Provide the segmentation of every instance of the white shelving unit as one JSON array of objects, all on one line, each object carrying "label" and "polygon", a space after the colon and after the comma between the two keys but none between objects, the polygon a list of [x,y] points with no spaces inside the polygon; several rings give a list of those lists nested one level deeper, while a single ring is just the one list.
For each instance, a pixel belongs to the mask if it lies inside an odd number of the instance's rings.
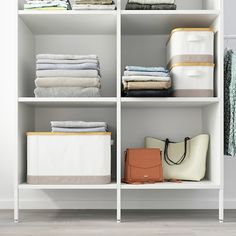
[{"label": "white shelving unit", "polygon": [[[121,200],[122,192],[138,190],[177,190],[181,191],[190,190],[217,190],[219,194],[219,220],[223,222],[223,81],[223,0],[177,0],[178,11],[125,11],[126,0],[117,0],[117,11],[68,11],[62,12],[22,11],[24,0],[18,0],[18,77],[16,81],[18,89],[16,98],[17,108],[17,145],[18,155],[16,159],[15,207],[14,218],[18,223],[19,215],[20,192],[25,190],[76,189],[107,190],[116,191],[117,213],[117,221],[121,221]],[[112,171],[113,183],[106,185],[26,185],[26,131],[49,131],[49,122],[55,119],[72,120],[105,121],[109,124],[114,142],[112,149]],[[170,31],[176,27],[212,27],[215,31],[215,97],[211,98],[129,98],[121,97],[121,76],[126,65],[135,65],[152,66],[156,65],[165,66],[166,58],[165,47]],[[130,185],[121,183],[123,168],[123,153],[126,148],[144,146],[144,136],[150,136],[180,140],[187,136],[194,136],[201,133],[209,133],[211,138],[208,156],[206,178],[200,182],[164,183],[141,185]],[[33,94],[35,74],[35,56],[39,53],[92,54],[96,54],[100,57],[102,78],[102,98],[35,98]]]}]

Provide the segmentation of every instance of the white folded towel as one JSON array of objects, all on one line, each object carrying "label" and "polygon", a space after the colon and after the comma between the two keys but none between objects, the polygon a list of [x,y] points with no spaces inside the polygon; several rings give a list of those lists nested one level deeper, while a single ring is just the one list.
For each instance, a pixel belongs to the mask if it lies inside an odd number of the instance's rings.
[{"label": "white folded towel", "polygon": [[98,59],[98,56],[96,55],[71,55],[55,54],[38,54],[36,57],[37,61],[39,59],[46,59],[63,60],[76,60],[93,59]]},{"label": "white folded towel", "polygon": [[36,76],[39,77],[80,77],[84,78],[82,77],[87,78],[87,77],[91,78],[98,77],[98,71],[96,70],[37,70],[36,72]]},{"label": "white folded towel", "polygon": [[79,64],[90,63],[94,63],[99,64],[99,63],[98,59],[85,59],[71,60],[67,59],[69,60],[63,60],[47,59],[38,59],[36,62],[36,64]]},{"label": "white folded towel", "polygon": [[107,5],[87,4],[74,4],[72,7],[73,10],[115,10],[116,7],[115,4]]}]

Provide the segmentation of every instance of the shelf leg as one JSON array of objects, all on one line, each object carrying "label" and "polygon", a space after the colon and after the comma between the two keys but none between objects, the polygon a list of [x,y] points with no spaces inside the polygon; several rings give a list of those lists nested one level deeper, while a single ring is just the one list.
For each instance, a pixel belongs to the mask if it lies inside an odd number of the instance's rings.
[{"label": "shelf leg", "polygon": [[121,221],[121,190],[119,187],[117,190],[117,223],[120,223]]},{"label": "shelf leg", "polygon": [[224,222],[224,191],[225,190],[221,189],[219,191],[219,222],[222,223]]},{"label": "shelf leg", "polygon": [[14,222],[17,223],[18,223],[19,217],[19,191],[18,187],[17,187],[14,192]]}]

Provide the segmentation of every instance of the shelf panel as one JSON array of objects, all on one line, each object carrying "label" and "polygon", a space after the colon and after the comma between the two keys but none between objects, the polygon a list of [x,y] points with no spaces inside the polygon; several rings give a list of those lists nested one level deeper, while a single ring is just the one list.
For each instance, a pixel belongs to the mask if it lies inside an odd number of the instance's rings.
[{"label": "shelf panel", "polygon": [[121,98],[122,106],[122,107],[127,108],[134,108],[143,107],[141,108],[150,107],[201,107],[206,106],[220,102],[219,98],[179,98],[175,97],[177,98]]},{"label": "shelf panel", "polygon": [[124,184],[124,182],[121,186],[121,189],[162,189],[185,189],[220,189],[220,185],[215,184],[210,181],[192,182],[184,182],[184,181],[180,183],[167,182],[151,184]]},{"label": "shelf panel", "polygon": [[210,27],[214,21],[219,15],[219,11],[215,10],[182,10],[170,11],[162,10],[164,11],[134,10],[130,11],[126,10],[121,11],[122,17],[122,33],[127,35],[144,34],[170,34],[171,30],[175,28],[182,27]]},{"label": "shelf panel", "polygon": [[60,12],[54,11],[28,11],[20,10],[18,13],[19,16],[28,27],[33,34],[86,34],[116,34],[116,11],[64,11]]},{"label": "shelf panel", "polygon": [[[174,183],[168,182],[152,184],[126,184],[122,183],[121,185],[121,189],[178,189],[209,189],[220,189],[220,185],[215,184],[210,181],[202,181],[200,182],[190,182]],[[115,183],[100,185],[34,185],[23,183],[24,184],[19,184],[19,189],[37,189],[41,190],[46,189],[50,190],[51,189],[81,189],[117,189],[117,184]]]},{"label": "shelf panel", "polygon": [[99,189],[103,190],[106,189],[115,189],[117,188],[117,184],[115,183],[100,185],[34,185],[23,183],[24,184],[19,184],[18,187],[20,189],[33,189],[44,190],[46,189],[50,190],[57,189],[62,189],[60,190],[66,189],[70,190],[71,189]]},{"label": "shelf panel", "polygon": [[94,98],[42,98],[26,97],[22,97],[18,99],[18,103],[24,104],[35,107],[64,107],[66,106],[71,107],[114,107],[116,106],[117,98],[104,97]]}]

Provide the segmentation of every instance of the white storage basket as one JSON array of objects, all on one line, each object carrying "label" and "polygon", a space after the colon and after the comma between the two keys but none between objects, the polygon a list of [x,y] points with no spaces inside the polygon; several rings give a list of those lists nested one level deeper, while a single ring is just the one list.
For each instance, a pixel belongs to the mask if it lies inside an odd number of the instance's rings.
[{"label": "white storage basket", "polygon": [[172,66],[170,73],[172,78],[173,96],[178,97],[210,97],[214,96],[214,64],[210,63],[180,63]]},{"label": "white storage basket", "polygon": [[30,184],[107,184],[111,182],[111,133],[107,132],[91,133],[61,133],[39,132],[29,132],[27,135],[27,183]]},{"label": "white storage basket", "polygon": [[177,28],[172,31],[170,38],[167,44],[167,63],[169,68],[174,64],[178,63],[193,62],[210,63],[214,63],[214,31],[209,28]]}]

